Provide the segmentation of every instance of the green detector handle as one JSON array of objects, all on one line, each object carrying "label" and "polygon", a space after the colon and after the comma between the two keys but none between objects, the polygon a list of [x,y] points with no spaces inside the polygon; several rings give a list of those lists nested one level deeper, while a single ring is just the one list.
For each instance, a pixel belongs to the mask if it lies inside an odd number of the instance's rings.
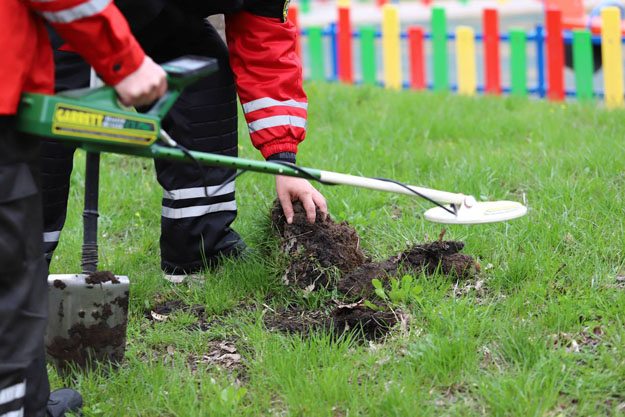
[{"label": "green detector handle", "polygon": [[168,92],[145,113],[137,113],[134,109],[121,106],[113,88],[106,86],[93,89],[88,88],[66,91],[53,96],[47,95],[26,93],[22,96],[18,113],[17,128],[22,132],[65,140],[72,140],[86,145],[111,144],[122,146],[149,146],[155,142],[160,132],[160,123],[179,97],[185,87],[215,72],[218,68],[217,60],[213,58],[190,56],[183,56],[161,65],[168,75]]},{"label": "green detector handle", "polygon": [[187,55],[162,64],[162,68],[168,73],[168,91],[146,114],[157,116],[160,119],[164,118],[184,89],[188,86],[218,70],[218,61],[214,58],[208,58],[199,56]]}]

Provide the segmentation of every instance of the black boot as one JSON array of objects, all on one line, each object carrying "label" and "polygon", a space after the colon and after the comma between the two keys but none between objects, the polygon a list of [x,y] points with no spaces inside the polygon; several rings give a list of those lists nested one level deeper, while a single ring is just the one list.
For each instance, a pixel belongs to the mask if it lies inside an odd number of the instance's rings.
[{"label": "black boot", "polygon": [[65,413],[70,411],[76,413],[82,408],[83,404],[81,395],[75,390],[67,388],[63,388],[55,391],[50,394],[47,405],[47,417],[61,417],[65,416]]}]

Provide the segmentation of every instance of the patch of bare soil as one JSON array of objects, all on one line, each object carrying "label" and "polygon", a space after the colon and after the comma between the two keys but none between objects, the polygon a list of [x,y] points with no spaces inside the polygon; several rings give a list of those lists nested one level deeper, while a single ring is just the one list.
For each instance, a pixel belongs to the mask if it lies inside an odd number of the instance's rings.
[{"label": "patch of bare soil", "polygon": [[[480,269],[479,265],[470,255],[459,253],[465,247],[462,242],[443,240],[443,232],[437,241],[414,246],[384,261],[372,262],[366,258],[361,249],[360,238],[355,229],[346,222],[336,223],[329,214],[325,221],[318,212],[315,224],[308,223],[303,205],[299,202],[294,203],[294,221],[289,225],[277,200],[271,211],[272,225],[279,235],[281,249],[291,260],[284,277],[286,283],[309,291],[323,287],[337,290],[344,294],[346,302],[330,301],[315,312],[299,307],[292,307],[278,311],[268,309],[263,317],[267,328],[283,332],[307,334],[316,330],[331,331],[337,335],[354,331],[368,341],[384,337],[400,321],[403,327],[408,320],[400,310],[387,308],[384,302],[375,296],[372,280],[376,277],[386,285],[390,284],[390,278],[402,273],[450,274],[459,279],[469,279],[475,276]],[[200,329],[206,330],[209,325],[204,306],[198,305],[190,306],[179,300],[156,300],[156,306],[145,312],[147,318],[154,321],[163,321],[176,311],[188,312],[197,317]],[[372,300],[383,306],[378,309],[373,309],[365,305],[364,299]]]},{"label": "patch of bare soil", "polygon": [[380,263],[367,261],[360,247],[360,238],[355,229],[346,222],[336,223],[329,214],[324,221],[318,212],[315,224],[310,224],[306,217],[304,208],[299,201],[294,204],[295,217],[292,224],[287,224],[280,205],[276,201],[271,212],[272,222],[281,239],[281,249],[294,259],[287,269],[285,280],[287,284],[294,284],[312,291],[315,287],[332,285],[330,271],[338,271],[341,275],[336,285],[339,291],[352,298],[373,296],[372,279],[376,278],[385,281],[397,275],[400,268],[417,273],[424,271],[430,275],[438,271],[444,274],[451,275],[464,279],[473,277],[481,268],[471,255],[458,253],[465,247],[463,242],[442,240],[443,232],[438,241],[417,245]]},{"label": "patch of bare soil", "polygon": [[335,301],[333,308],[314,311],[304,309],[300,307],[293,307],[285,310],[268,312],[265,316],[265,324],[268,329],[289,333],[307,334],[318,330],[331,331],[337,336],[347,332],[354,331],[367,340],[374,340],[384,337],[395,325],[401,318],[402,313],[398,311],[378,311],[370,309],[362,302],[347,304],[340,304]]}]

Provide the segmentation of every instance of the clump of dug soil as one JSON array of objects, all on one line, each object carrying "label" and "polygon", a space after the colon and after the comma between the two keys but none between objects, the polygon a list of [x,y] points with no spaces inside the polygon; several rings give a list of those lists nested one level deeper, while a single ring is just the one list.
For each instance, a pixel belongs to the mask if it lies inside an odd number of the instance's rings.
[{"label": "clump of dug soil", "polygon": [[319,212],[313,225],[309,223],[302,205],[299,201],[294,204],[295,216],[292,224],[287,224],[285,216],[279,203],[274,205],[271,211],[272,224],[280,236],[281,240],[281,249],[295,260],[287,268],[285,276],[286,284],[295,284],[302,288],[314,289],[316,287],[325,287],[332,281],[333,275],[337,272],[342,274],[354,270],[365,262],[365,257],[360,246],[360,239],[355,229],[346,222],[336,223],[329,214],[325,221]]},{"label": "clump of dug soil", "polygon": [[335,288],[344,295],[346,300],[362,300],[355,303],[342,305],[340,309],[326,306],[326,313],[293,309],[266,315],[265,320],[267,327],[290,332],[306,332],[316,328],[332,328],[338,331],[360,329],[367,339],[379,338],[397,323],[399,312],[373,310],[363,304],[362,299],[376,299],[372,279],[378,279],[388,286],[391,278],[403,273],[419,274],[423,272],[429,274],[440,273],[462,279],[472,278],[480,269],[479,265],[471,255],[459,253],[464,247],[464,243],[457,241],[444,241],[442,232],[438,241],[416,245],[381,262],[373,262],[367,259],[361,249],[359,236],[355,228],[346,222],[336,223],[329,214],[325,220],[318,212],[314,225],[308,222],[301,202],[294,202],[294,222],[288,225],[278,200],[271,209],[272,225],[279,235],[281,250],[290,256],[291,261],[286,270],[285,282],[310,291],[320,287]]},{"label": "clump of dug soil", "polygon": [[121,283],[111,271],[98,271],[93,273],[92,273],[85,278],[85,282],[88,284],[101,284],[106,282],[110,282],[116,284]]},{"label": "clump of dug soil", "polygon": [[464,243],[456,241],[445,241],[441,240],[414,246],[398,255],[380,262],[372,262],[364,264],[357,269],[342,276],[338,283],[338,290],[349,297],[363,297],[370,298],[375,296],[372,280],[376,279],[388,283],[390,277],[395,277],[401,272],[434,274],[438,271],[443,274],[465,279],[473,277],[480,270],[480,266],[470,255],[457,253],[464,248]]}]

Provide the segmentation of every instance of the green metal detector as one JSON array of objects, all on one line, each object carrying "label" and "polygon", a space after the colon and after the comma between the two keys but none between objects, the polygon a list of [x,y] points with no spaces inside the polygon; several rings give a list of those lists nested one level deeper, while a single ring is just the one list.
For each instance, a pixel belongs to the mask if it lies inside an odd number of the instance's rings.
[{"label": "green metal detector", "polygon": [[[217,64],[216,60],[202,57],[185,56],[162,65],[169,75],[169,91],[147,113],[139,113],[120,105],[113,89],[109,87],[75,90],[51,96],[36,94],[23,94],[18,117],[18,129],[24,132],[71,142],[89,152],[109,152],[158,159],[195,161],[200,164],[279,175],[307,178],[328,184],[345,185],[423,197],[435,203],[438,206],[425,212],[425,219],[435,222],[454,224],[474,224],[506,221],[524,216],[528,210],[522,204],[510,201],[478,202],[471,196],[402,184],[395,181],[349,175],[315,169],[186,150],[178,145],[161,127],[160,123],[186,86],[215,71]],[[161,140],[164,144],[157,143],[157,139]]]},{"label": "green metal detector", "polygon": [[[56,95],[23,94],[18,112],[17,127],[22,132],[56,139],[73,144],[87,151],[90,160],[97,166],[97,155],[102,151],[158,159],[181,160],[209,166],[232,168],[238,170],[306,178],[327,184],[346,185],[422,197],[437,205],[424,213],[424,217],[432,222],[459,224],[474,224],[506,221],[526,215],[527,209],[522,204],[510,201],[478,202],[472,196],[407,185],[388,179],[368,178],[297,166],[285,163],[260,161],[187,150],[175,142],[161,127],[162,120],[178,98],[185,87],[215,71],[218,67],[215,59],[191,56],[185,56],[162,65],[168,74],[168,91],[148,112],[139,113],[120,104],[113,88],[105,87],[67,91]],[[127,277],[114,277],[109,281],[89,283],[83,275],[65,275],[48,279],[51,290],[51,318],[58,308],[58,322],[49,321],[46,343],[49,353],[55,337],[59,337],[60,352],[56,359],[67,360],[71,356],[84,355],[88,347],[95,361],[106,359],[120,360],[123,355],[129,283]],[[85,221],[93,222],[95,226],[85,228],[85,241],[95,242],[97,233],[97,181],[94,186],[86,190]],[[88,346],[84,344],[90,333],[98,336],[100,346]],[[109,338],[101,336],[108,331],[112,332]],[[88,213],[94,215],[88,220]]]}]

